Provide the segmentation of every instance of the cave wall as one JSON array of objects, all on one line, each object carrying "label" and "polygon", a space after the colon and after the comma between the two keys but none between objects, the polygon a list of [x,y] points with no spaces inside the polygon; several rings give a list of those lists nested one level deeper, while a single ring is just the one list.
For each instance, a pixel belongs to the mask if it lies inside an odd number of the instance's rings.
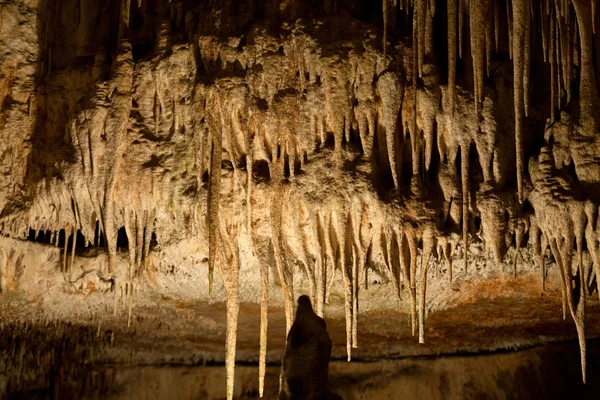
[{"label": "cave wall", "polygon": [[[261,304],[267,307],[269,279],[281,287],[289,330],[294,312],[294,274],[304,275],[318,314],[322,316],[337,272],[343,276],[349,359],[356,340],[359,286],[371,271],[391,283],[398,298],[406,286],[412,308],[412,326],[423,343],[429,261],[443,263],[451,281],[453,256],[460,243],[465,271],[469,265],[469,241],[482,237],[486,256],[496,264],[504,262],[509,248],[530,245],[542,269],[546,253],[556,261],[563,284],[563,312],[569,311],[575,321],[585,357],[585,298],[600,266],[597,186],[600,179],[598,125],[596,3],[585,0],[539,2],[520,0],[385,1],[376,5],[366,1],[167,1],[17,0],[0,4],[0,166],[0,232],[13,238],[40,240],[64,248],[57,268],[70,274],[75,252],[100,243],[109,255],[100,275],[118,286],[144,277],[154,282],[162,264],[158,249],[172,247],[197,259],[197,269],[206,270],[212,295],[214,268],[220,272],[228,298],[228,342],[234,344],[240,269],[249,266],[260,276]],[[0,250],[2,291],[19,287],[12,253]],[[119,250],[126,250],[127,262],[119,262]],[[229,344],[229,366],[236,355]]]}]

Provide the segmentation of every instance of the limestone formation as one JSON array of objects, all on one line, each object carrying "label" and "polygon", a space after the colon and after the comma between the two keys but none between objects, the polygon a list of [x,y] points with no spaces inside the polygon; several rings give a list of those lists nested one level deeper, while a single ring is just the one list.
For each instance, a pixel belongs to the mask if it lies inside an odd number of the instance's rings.
[{"label": "limestone formation", "polygon": [[[563,310],[573,318],[579,341],[584,382],[586,378],[586,303],[600,287],[600,151],[599,42],[596,32],[597,6],[592,0],[417,0],[383,1],[375,7],[366,0],[311,2],[300,1],[170,1],[12,0],[0,2],[0,293],[29,291],[42,267],[15,240],[57,245],[63,251],[53,270],[65,287],[85,291],[82,281],[105,287],[114,300],[115,314],[124,300],[131,326],[133,297],[140,287],[161,294],[168,264],[193,263],[193,273],[178,277],[178,285],[194,284],[197,298],[226,301],[226,337],[227,399],[233,398],[238,319],[241,300],[260,303],[259,379],[262,397],[267,357],[268,311],[272,304],[284,306],[287,334],[294,338],[294,315],[302,317],[312,301],[319,322],[340,302],[345,322],[347,360],[359,345],[361,302],[381,287],[390,287],[394,303],[410,314],[411,331],[421,344],[427,341],[426,319],[432,282],[459,288],[465,281],[489,279],[480,273],[478,246],[481,240],[487,270],[508,265],[514,280],[523,273],[518,264],[541,270],[541,293],[546,293],[549,267],[559,271]],[[296,311],[295,296],[306,293],[306,297]]]}]

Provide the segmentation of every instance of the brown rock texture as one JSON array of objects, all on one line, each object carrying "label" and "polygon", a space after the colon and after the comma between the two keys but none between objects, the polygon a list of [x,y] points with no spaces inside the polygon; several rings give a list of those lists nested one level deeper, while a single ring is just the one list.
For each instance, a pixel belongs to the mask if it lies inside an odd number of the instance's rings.
[{"label": "brown rock texture", "polygon": [[[411,332],[424,345],[427,340],[427,313],[459,306],[469,295],[452,293],[503,279],[536,276],[544,296],[560,293],[563,312],[573,318],[580,346],[584,382],[586,378],[586,307],[600,291],[600,152],[598,87],[600,42],[595,34],[598,16],[595,0],[413,0],[383,0],[382,4],[363,0],[188,1],[174,0],[0,0],[0,297],[10,305],[16,295],[37,302],[66,318],[80,300],[98,297],[135,326],[135,312],[158,296],[188,300],[226,300],[227,397],[232,399],[240,303],[260,303],[260,395],[266,374],[268,307],[284,306],[286,333],[292,328],[298,294],[308,294],[319,317],[344,316],[347,361],[359,345],[360,309],[398,309],[409,314]],[[556,292],[547,291],[546,284],[560,287]]]}]

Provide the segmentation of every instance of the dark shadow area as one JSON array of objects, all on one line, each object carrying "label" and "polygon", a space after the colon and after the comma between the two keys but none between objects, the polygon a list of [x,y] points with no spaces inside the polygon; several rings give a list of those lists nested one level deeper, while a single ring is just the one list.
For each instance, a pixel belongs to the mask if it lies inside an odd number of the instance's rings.
[{"label": "dark shadow area", "polygon": [[295,320],[288,334],[286,347],[281,372],[281,383],[278,400],[316,400],[341,399],[340,397],[329,392],[328,387],[329,364],[332,346],[325,321],[314,312],[310,298],[304,295],[299,297]]}]

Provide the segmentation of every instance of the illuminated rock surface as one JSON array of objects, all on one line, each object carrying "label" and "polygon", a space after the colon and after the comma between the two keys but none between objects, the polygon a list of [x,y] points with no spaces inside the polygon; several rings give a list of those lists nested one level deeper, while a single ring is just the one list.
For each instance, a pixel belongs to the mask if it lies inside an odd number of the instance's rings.
[{"label": "illuminated rock surface", "polygon": [[258,362],[259,393],[268,383],[266,362],[280,362],[300,294],[310,295],[316,314],[327,319],[334,359],[348,360],[503,350],[578,338],[583,381],[600,373],[586,368],[586,339],[599,335],[600,223],[600,152],[598,87],[600,46],[595,33],[598,17],[595,0],[466,0],[303,1],[15,0],[0,2],[0,334],[5,350],[0,356],[0,391],[27,389],[85,365],[225,362],[227,375],[222,395],[231,398],[236,390],[234,361]]}]

